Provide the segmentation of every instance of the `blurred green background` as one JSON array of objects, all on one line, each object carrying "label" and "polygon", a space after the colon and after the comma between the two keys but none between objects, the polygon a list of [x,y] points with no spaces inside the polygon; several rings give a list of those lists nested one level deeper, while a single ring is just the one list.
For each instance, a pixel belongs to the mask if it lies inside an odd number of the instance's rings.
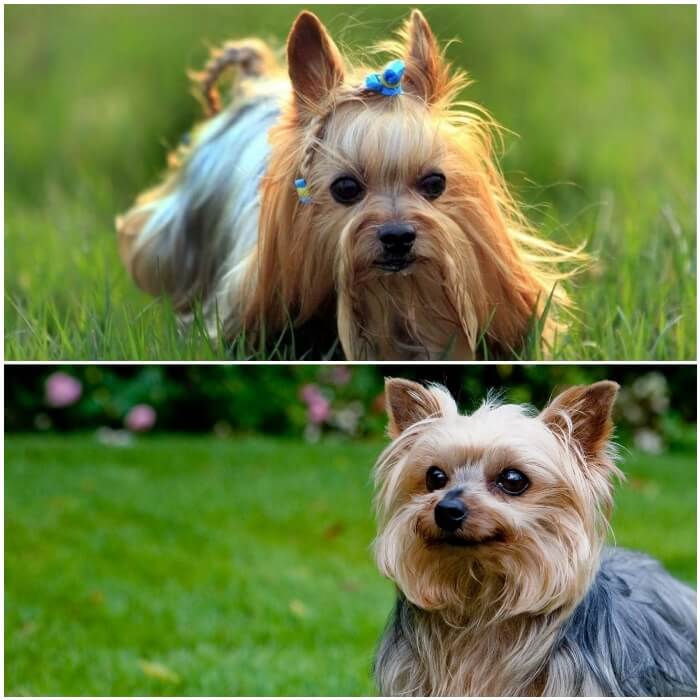
[{"label": "blurred green background", "polygon": [[384,375],[445,382],[467,411],[476,407],[490,387],[503,392],[508,400],[543,404],[557,387],[609,377],[623,384],[616,415],[626,481],[617,487],[613,522],[614,542],[656,555],[673,574],[694,585],[696,568],[696,368],[692,366],[382,366],[297,366],[88,366],[76,367],[6,366],[5,373],[5,678],[6,695],[373,695],[371,658],[392,605],[393,587],[376,572],[369,549],[374,535],[369,470],[386,442],[381,391]]},{"label": "blurred green background", "polygon": [[[507,135],[503,166],[507,177],[543,235],[572,245],[585,241],[599,262],[579,280],[573,294],[580,308],[570,335],[554,348],[555,359],[692,359],[695,355],[696,8],[692,6],[443,6],[422,7],[441,40],[460,39],[449,47],[448,56],[476,80],[462,97],[483,103],[498,120],[521,137]],[[137,291],[122,270],[116,251],[112,220],[164,169],[166,149],[176,144],[200,111],[190,92],[185,69],[201,67],[210,47],[227,38],[255,34],[281,44],[300,6],[192,6],[5,6],[5,165],[6,357],[13,359],[201,359],[226,357],[226,348],[205,339],[198,327],[179,338],[171,311]],[[312,6],[342,44],[361,48],[386,37],[408,14],[408,6]]]}]

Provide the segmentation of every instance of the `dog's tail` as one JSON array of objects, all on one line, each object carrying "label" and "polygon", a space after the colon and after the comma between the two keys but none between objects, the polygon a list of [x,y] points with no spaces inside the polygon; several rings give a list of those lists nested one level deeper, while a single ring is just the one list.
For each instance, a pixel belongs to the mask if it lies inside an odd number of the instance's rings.
[{"label": "dog's tail", "polygon": [[219,81],[223,74],[232,68],[237,68],[240,76],[247,79],[264,78],[277,70],[279,66],[275,55],[271,48],[261,40],[252,38],[239,41],[231,41],[218,48],[211,51],[209,60],[202,71],[193,71],[188,74],[194,83],[196,97],[202,101],[205,109],[206,115],[210,117],[219,113],[222,109],[222,101],[218,86]]}]

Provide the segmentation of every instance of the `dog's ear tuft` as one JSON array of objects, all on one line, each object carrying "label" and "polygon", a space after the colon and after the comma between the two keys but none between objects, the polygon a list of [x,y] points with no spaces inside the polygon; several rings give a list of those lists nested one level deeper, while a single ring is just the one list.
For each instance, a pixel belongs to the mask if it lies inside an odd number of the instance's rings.
[{"label": "dog's ear tuft", "polygon": [[448,67],[441,52],[437,41],[427,20],[419,10],[414,9],[407,21],[402,33],[405,41],[406,71],[406,90],[419,96],[429,104],[436,102],[441,97],[445,85],[449,82]]},{"label": "dog's ear tuft", "polygon": [[312,12],[302,11],[294,22],[287,41],[288,68],[300,116],[312,116],[320,111],[323,103],[330,93],[344,81],[345,72],[342,57],[331,37],[319,19]]},{"label": "dog's ear tuft", "polygon": [[548,426],[560,435],[569,436],[575,441],[585,457],[592,460],[603,454],[613,429],[612,411],[619,388],[617,383],[610,381],[602,381],[586,386],[575,386],[561,393],[542,412],[541,417]]},{"label": "dog's ear tuft", "polygon": [[385,382],[385,391],[386,407],[389,420],[388,427],[388,434],[394,440],[405,430],[416,423],[430,417],[437,417],[457,414],[457,406],[448,391],[443,387],[435,385],[426,387],[411,380],[387,378]]}]

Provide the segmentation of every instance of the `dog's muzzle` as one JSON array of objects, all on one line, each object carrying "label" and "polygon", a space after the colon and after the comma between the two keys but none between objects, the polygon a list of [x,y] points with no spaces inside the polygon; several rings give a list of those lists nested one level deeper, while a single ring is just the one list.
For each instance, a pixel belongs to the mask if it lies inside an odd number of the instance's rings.
[{"label": "dog's muzzle", "polygon": [[381,269],[390,272],[398,272],[406,268],[415,260],[412,251],[416,236],[415,228],[411,224],[391,222],[380,226],[377,232],[378,239],[382,246],[382,255],[374,264]]}]

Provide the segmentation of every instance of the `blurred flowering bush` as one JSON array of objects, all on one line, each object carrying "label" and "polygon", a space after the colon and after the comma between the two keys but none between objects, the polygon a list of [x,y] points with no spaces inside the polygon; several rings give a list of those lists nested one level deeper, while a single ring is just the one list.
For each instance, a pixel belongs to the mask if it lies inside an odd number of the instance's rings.
[{"label": "blurred flowering bush", "polygon": [[304,436],[308,442],[317,442],[324,432],[351,437],[363,433],[381,430],[381,408],[367,401],[381,393],[381,384],[370,376],[370,382],[353,381],[353,372],[361,368],[352,368],[342,365],[319,368],[316,383],[305,384],[301,387],[300,396],[307,408]]},{"label": "blurred flowering bush", "polygon": [[643,367],[602,367],[489,365],[485,366],[429,365],[411,366],[326,365],[262,366],[227,365],[213,366],[96,366],[54,367],[17,365],[5,367],[5,415],[7,431],[93,430],[104,444],[129,445],[135,433],[154,431],[211,432],[220,437],[249,432],[302,436],[309,441],[382,435],[385,425],[382,388],[385,375],[445,383],[465,410],[474,410],[489,389],[501,390],[507,400],[543,406],[554,392],[566,386],[610,377],[622,385],[617,408],[618,437],[623,443],[652,453],[675,447],[692,448],[695,443],[695,367],[669,366],[650,371]]},{"label": "blurred flowering bush", "polygon": [[[617,404],[617,409],[620,421],[631,432],[634,446],[643,451],[651,453],[661,453],[666,448],[667,444],[682,441],[684,431],[676,412],[672,410],[669,384],[665,375],[659,371],[652,371],[637,378],[625,386],[621,387]],[[696,393],[692,384],[687,387],[687,392]]]}]

